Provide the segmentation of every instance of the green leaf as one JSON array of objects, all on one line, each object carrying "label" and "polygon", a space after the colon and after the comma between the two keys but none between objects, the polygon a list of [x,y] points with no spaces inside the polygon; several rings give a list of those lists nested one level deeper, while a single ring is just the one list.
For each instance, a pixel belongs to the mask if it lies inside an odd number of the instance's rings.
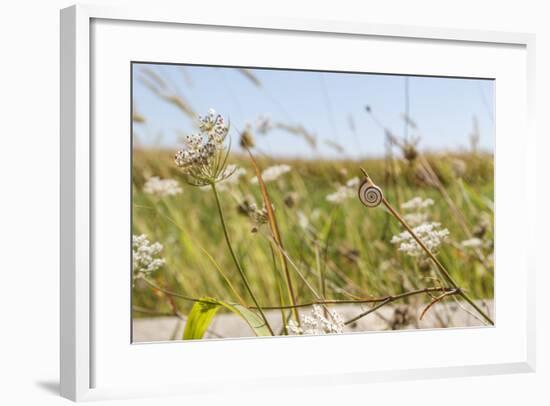
[{"label": "green leaf", "polygon": [[183,335],[183,340],[198,339],[202,339],[218,310],[223,307],[242,318],[250,327],[256,336],[270,336],[271,334],[263,320],[256,312],[239,304],[228,303],[207,297],[202,297],[200,302],[196,302],[193,306],[188,316]]},{"label": "green leaf", "polygon": [[218,302],[223,306],[232,312],[238,315],[246,321],[256,335],[257,336],[272,336],[267,326],[261,317],[255,312],[239,304],[231,304],[223,302]]},{"label": "green leaf", "polygon": [[196,302],[193,306],[188,316],[185,327],[183,337],[184,340],[197,339],[201,339],[204,335],[213,319],[220,307],[216,300],[209,298],[203,298],[200,300],[207,300],[213,303],[201,302]]}]

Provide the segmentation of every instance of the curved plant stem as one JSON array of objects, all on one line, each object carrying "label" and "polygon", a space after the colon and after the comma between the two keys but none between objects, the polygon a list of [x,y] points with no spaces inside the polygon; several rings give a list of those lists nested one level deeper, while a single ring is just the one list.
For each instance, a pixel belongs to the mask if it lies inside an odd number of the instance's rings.
[{"label": "curved plant stem", "polygon": [[263,309],[268,310],[287,309],[307,307],[317,305],[330,305],[353,304],[380,303],[382,302],[393,301],[419,294],[427,294],[437,292],[442,292],[448,294],[458,294],[458,289],[453,288],[435,287],[433,288],[428,288],[413,290],[400,294],[380,297],[349,299],[321,299],[302,303],[298,303],[295,305],[273,306],[264,306]]},{"label": "curved plant stem", "polygon": [[262,318],[271,334],[274,335],[273,331],[257,299],[252,290],[247,277],[238,260],[232,246],[229,236],[221,204],[218,193],[216,189],[215,183],[211,183],[211,187],[214,194],[217,207],[225,239],[232,258],[248,292],[252,299],[257,309],[260,313]]},{"label": "curved plant stem", "polygon": [[143,277],[140,279],[153,288],[169,296],[197,303],[212,304],[217,304],[219,303],[206,299],[200,299],[187,296],[164,288],[158,285],[146,277]]},{"label": "curved plant stem", "polygon": [[[348,299],[323,299],[302,303],[298,303],[294,305],[268,306],[262,306],[262,310],[288,310],[294,308],[298,308],[309,307],[315,305],[331,305],[352,304],[381,303],[385,304],[414,295],[425,294],[440,292],[449,295],[454,295],[459,293],[459,289],[440,287],[427,288],[414,290],[395,295],[368,298]],[[218,304],[218,302],[205,299],[200,299],[187,296],[164,288],[158,285],[146,278],[141,278],[151,287],[172,297],[194,302],[198,302],[208,304]],[[257,306],[245,306],[248,308],[258,310]],[[377,310],[373,308],[369,310]]]}]

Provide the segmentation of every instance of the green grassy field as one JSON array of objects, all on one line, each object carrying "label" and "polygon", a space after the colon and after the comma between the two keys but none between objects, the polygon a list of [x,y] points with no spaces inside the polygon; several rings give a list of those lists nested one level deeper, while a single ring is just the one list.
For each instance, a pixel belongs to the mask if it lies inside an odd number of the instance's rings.
[{"label": "green grassy field", "polygon": [[[382,189],[387,200],[404,215],[401,204],[417,196],[435,202],[424,211],[428,219],[449,230],[449,237],[437,251],[437,256],[456,282],[475,299],[493,298],[493,156],[480,153],[426,154],[424,166],[433,169],[432,180],[423,175],[418,159],[375,159],[359,161],[285,160],[256,156],[261,169],[277,164],[290,164],[291,171],[266,184],[287,256],[289,271],[298,302],[315,300],[314,289],[323,299],[344,299],[391,295],[440,284],[433,264],[425,259],[411,257],[398,250],[398,245],[391,243],[391,238],[405,230],[383,207],[366,208],[355,195],[337,204],[325,198],[354,177],[361,177],[360,167],[364,167]],[[161,290],[173,291],[194,298],[209,297],[229,302],[237,302],[240,295],[249,304],[250,299],[227,248],[212,191],[187,185],[173,162],[173,150],[135,149],[133,153],[133,235],[145,234],[150,241],[157,241],[163,245],[164,266],[150,275],[149,279],[164,289],[155,289],[138,279],[133,290],[134,317],[175,313],[189,314],[193,301],[176,300]],[[269,225],[257,226],[242,210],[245,198],[262,207],[262,194],[258,184],[250,181],[255,175],[250,159],[245,156],[229,155],[229,163],[246,169],[238,184],[218,191],[232,244],[254,292],[262,306],[276,306],[285,301],[282,263],[273,248]],[[177,196],[158,197],[143,192],[144,183],[151,176],[176,179],[183,190]],[[474,249],[461,243],[474,237],[479,238],[481,245]]]}]

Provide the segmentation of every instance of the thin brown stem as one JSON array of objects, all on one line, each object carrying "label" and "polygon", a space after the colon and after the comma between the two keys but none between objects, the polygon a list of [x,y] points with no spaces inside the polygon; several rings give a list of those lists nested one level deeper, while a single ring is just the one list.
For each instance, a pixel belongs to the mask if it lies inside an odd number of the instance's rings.
[{"label": "thin brown stem", "polygon": [[429,288],[415,291],[407,292],[399,295],[391,296],[386,297],[383,301],[368,310],[349,320],[343,324],[348,325],[360,319],[382,307],[397,300],[410,296],[421,293],[426,293],[436,291],[433,289],[439,289],[439,291],[446,289],[444,295],[448,296],[460,293],[460,289],[436,288]]},{"label": "thin brown stem", "polygon": [[181,299],[197,303],[212,304],[217,305],[220,303],[206,299],[201,299],[195,298],[178,293],[164,288],[156,284],[150,280],[144,277],[140,278],[147,284],[153,288],[163,293],[172,297]]},{"label": "thin brown stem", "polygon": [[[403,293],[403,294],[369,298],[355,299],[321,299],[303,303],[299,303],[295,305],[275,306],[264,306],[263,310],[271,310],[300,308],[318,305],[331,305],[354,304],[378,303],[387,301],[389,298],[392,301],[419,294],[426,294],[434,292],[457,293],[457,289],[451,288],[445,288],[428,288],[420,289]],[[253,309],[255,307],[248,307]]]}]

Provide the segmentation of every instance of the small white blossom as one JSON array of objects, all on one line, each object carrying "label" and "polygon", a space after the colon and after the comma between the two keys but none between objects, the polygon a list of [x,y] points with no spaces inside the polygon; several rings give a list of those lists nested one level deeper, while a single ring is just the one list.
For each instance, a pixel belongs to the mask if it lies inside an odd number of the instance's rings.
[{"label": "small white blossom", "polygon": [[290,320],[287,327],[290,333],[298,335],[313,335],[336,334],[342,334],[345,326],[344,321],[340,315],[333,310],[328,310],[328,317],[325,317],[324,311],[322,307],[318,305],[314,305],[312,310],[309,315],[301,315],[301,326],[298,326],[294,320]]},{"label": "small white blossom", "polygon": [[148,179],[144,185],[143,190],[145,193],[160,197],[171,196],[176,195],[182,192],[182,190],[177,181],[173,179],[161,179],[155,176]]},{"label": "small white blossom", "polygon": [[414,227],[427,222],[429,217],[427,212],[429,207],[433,205],[434,201],[431,199],[423,199],[420,197],[415,197],[410,200],[402,204],[401,207],[404,210],[409,212],[404,213],[403,217],[408,224]]},{"label": "small white blossom", "polygon": [[[278,178],[291,170],[291,166],[284,164],[279,165],[275,165],[267,168],[261,174],[262,178],[265,183],[276,180]],[[256,184],[258,181],[257,177],[251,179],[252,183]]]},{"label": "small white blossom", "polygon": [[174,159],[175,163],[187,177],[188,182],[196,186],[203,186],[218,182],[224,179],[225,170],[223,163],[227,157],[228,152],[224,144],[225,139],[229,131],[229,127],[225,123],[224,119],[211,108],[205,117],[199,117],[199,125],[200,133],[188,135],[184,138],[185,148],[176,152]]},{"label": "small white blossom", "polygon": [[355,177],[350,179],[346,182],[346,186],[349,188],[356,188],[359,186],[360,180],[358,177]]},{"label": "small white blossom", "polygon": [[481,239],[477,238],[470,238],[472,239],[465,240],[461,242],[461,245],[466,248],[477,248],[482,246],[483,245],[483,241]]},{"label": "small white blossom", "polygon": [[356,188],[358,187],[360,181],[358,177],[355,177],[348,180],[345,185],[341,185],[337,190],[337,191],[326,196],[326,200],[332,203],[338,204],[348,199],[355,197],[357,194]]},{"label": "small white blossom", "polygon": [[355,194],[353,190],[345,186],[340,186],[338,190],[337,191],[326,196],[326,200],[332,203],[337,203],[335,204],[341,203],[346,200],[355,196]]},{"label": "small white blossom", "polygon": [[133,273],[134,279],[147,275],[159,269],[165,264],[165,260],[160,255],[164,247],[159,242],[151,243],[144,234],[138,236],[134,235],[132,237],[132,253]]},{"label": "small white blossom", "polygon": [[209,136],[209,141],[219,144],[223,143],[228,132],[229,128],[226,124],[223,117],[219,114],[217,114],[215,110],[211,108],[206,116],[199,116],[199,129],[205,134]]},{"label": "small white blossom", "polygon": [[403,215],[403,217],[408,224],[414,226],[421,224],[427,221],[428,219],[428,214],[423,212],[415,212],[413,213],[408,213]]},{"label": "small white blossom", "polygon": [[415,197],[410,200],[402,204],[401,203],[401,208],[405,210],[414,210],[423,209],[433,205],[434,201],[433,200],[429,198],[424,200],[420,197]]},{"label": "small white blossom", "polygon": [[[440,223],[434,222],[429,223],[424,223],[413,228],[413,231],[432,253],[437,250],[441,243],[447,240],[449,233],[448,229],[440,229]],[[392,237],[391,243],[395,244],[399,244],[399,250],[411,256],[416,257],[424,255],[424,252],[422,248],[416,241],[408,231],[406,231]]]},{"label": "small white blossom", "polygon": [[[251,220],[253,224],[252,232],[258,232],[259,227],[267,223],[269,219],[268,210],[264,204],[260,209],[252,196],[248,196],[243,199],[240,203],[238,207],[239,211],[243,214],[247,215]],[[272,205],[271,205],[273,212],[276,208]]]}]

